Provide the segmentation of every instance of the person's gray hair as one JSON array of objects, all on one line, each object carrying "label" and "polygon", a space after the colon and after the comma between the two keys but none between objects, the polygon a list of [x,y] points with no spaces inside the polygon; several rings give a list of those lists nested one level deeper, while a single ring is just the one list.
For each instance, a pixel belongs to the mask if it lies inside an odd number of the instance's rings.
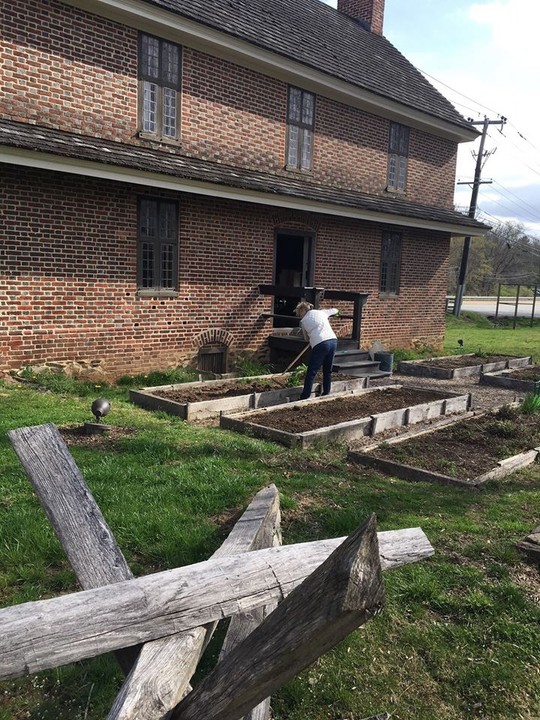
[{"label": "person's gray hair", "polygon": [[313,309],[313,305],[310,303],[306,301],[302,301],[296,305],[295,312],[296,316],[300,316],[302,313],[302,315]]}]

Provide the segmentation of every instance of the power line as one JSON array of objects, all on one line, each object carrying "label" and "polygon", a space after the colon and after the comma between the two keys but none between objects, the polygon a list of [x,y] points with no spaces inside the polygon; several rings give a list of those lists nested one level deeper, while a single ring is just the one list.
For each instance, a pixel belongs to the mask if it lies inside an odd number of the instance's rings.
[{"label": "power line", "polygon": [[520,198],[520,197],[504,186],[496,180],[491,181],[499,187],[504,191],[509,194],[516,198],[521,207],[526,210],[532,211],[531,215],[540,221],[540,216],[537,212],[536,208]]},{"label": "power line", "polygon": [[453,88],[440,80],[436,78],[420,68],[415,68],[420,72],[436,82],[442,85],[458,95],[474,103],[479,107],[489,111],[490,113],[495,115],[499,118],[503,116],[495,110],[492,109],[486,106],[474,99],[469,97]]},{"label": "power line", "polygon": [[[473,108],[454,99],[450,101],[455,105],[459,105],[469,111],[479,115],[482,113],[476,108],[481,108],[490,112],[500,118],[503,117],[501,113],[464,94],[435,77],[426,71],[419,68],[415,68],[420,72],[427,77],[446,88],[450,90],[457,95],[475,104],[477,107]],[[508,123],[521,139],[528,144],[540,154],[540,150],[532,143],[525,136],[513,123]],[[511,143],[519,150],[522,151],[515,144]],[[527,167],[535,172],[533,169],[528,166]],[[508,139],[506,135],[503,136]],[[501,129],[501,134],[503,134]]]}]

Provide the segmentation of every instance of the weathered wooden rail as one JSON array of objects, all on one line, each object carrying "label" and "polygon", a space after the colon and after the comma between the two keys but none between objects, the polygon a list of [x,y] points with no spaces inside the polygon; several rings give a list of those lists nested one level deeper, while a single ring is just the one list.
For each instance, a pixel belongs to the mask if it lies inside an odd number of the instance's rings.
[{"label": "weathered wooden rail", "polygon": [[[0,679],[13,678],[114,650],[128,674],[107,720],[221,719],[269,720],[269,695],[382,608],[384,598],[381,571],[427,557],[434,551],[420,528],[377,533],[373,515],[349,537],[281,547],[279,497],[274,485],[258,493],[221,547],[207,562],[134,579],[110,529],[54,424],[48,425],[10,431],[10,439],[83,587],[82,592],[1,609]],[[188,684],[218,620],[233,617],[217,667],[194,691]]]}]

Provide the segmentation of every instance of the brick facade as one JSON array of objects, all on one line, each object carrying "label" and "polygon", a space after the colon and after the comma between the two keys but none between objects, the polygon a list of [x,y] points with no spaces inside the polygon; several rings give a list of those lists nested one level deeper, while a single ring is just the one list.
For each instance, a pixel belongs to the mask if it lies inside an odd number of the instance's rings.
[{"label": "brick facade", "polygon": [[[82,362],[114,376],[178,364],[191,360],[205,341],[224,343],[232,353],[245,350],[262,351],[272,323],[259,317],[271,309],[271,299],[258,296],[258,284],[273,282],[276,229],[310,231],[315,237],[315,285],[371,293],[364,315],[362,345],[378,340],[392,347],[414,343],[440,344],[443,335],[448,233],[404,230],[400,299],[379,298],[379,265],[382,225],[199,196],[4,164],[1,170],[0,200],[6,232],[5,252],[0,258],[0,310],[6,330],[0,336],[0,371],[43,362]],[[161,146],[139,136],[137,124],[137,31],[54,0],[11,0],[9,15],[4,19],[0,61],[0,114],[2,118],[170,152],[278,175],[290,175],[285,166],[287,83],[187,47],[182,48],[181,141]],[[386,195],[389,120],[317,95],[313,171],[303,176],[312,184]],[[177,297],[141,297],[137,290],[137,198],[143,195],[178,199],[180,210],[179,291]],[[457,144],[411,128],[407,199],[425,205],[451,208]]]},{"label": "brick facade", "polygon": [[[194,358],[201,343],[223,341],[233,353],[249,349],[255,351],[263,348],[272,323],[259,317],[270,310],[270,298],[258,296],[257,285],[272,282],[275,229],[302,229],[315,234],[315,285],[346,290],[361,289],[371,294],[364,313],[363,345],[377,339],[391,346],[402,345],[404,336],[433,344],[441,341],[444,318],[444,294],[448,238],[439,232],[437,239],[426,233],[405,233],[400,300],[378,298],[380,235],[379,225],[263,208],[250,204],[215,200],[187,194],[177,195],[180,202],[180,278],[178,298],[138,297],[136,282],[136,200],[144,191],[139,187],[1,165],[1,201],[9,234],[0,271],[0,309],[5,317],[7,331],[0,344],[2,370],[43,362],[72,360],[101,366],[110,377],[179,364]],[[146,193],[155,196],[175,197],[174,193],[161,193],[149,188]],[[417,303],[426,297],[426,309],[420,317]]]},{"label": "brick facade", "polygon": [[[139,137],[137,125],[137,32],[80,10],[75,10],[55,0],[12,0],[13,18],[7,21],[4,32],[4,69],[0,84],[0,115],[5,118],[137,145],[156,147],[157,143]],[[284,169],[287,101],[287,84],[218,58],[184,47],[182,63],[181,140],[160,149],[235,166],[289,175]],[[389,121],[318,95],[315,125],[313,172],[299,174],[309,181],[341,188],[381,194],[386,189]],[[427,205],[452,207],[457,144],[412,129],[407,199]]]}]

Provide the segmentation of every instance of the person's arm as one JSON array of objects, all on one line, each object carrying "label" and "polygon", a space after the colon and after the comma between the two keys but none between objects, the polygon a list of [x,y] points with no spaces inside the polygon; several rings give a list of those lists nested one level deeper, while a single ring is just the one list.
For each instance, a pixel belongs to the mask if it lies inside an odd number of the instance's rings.
[{"label": "person's arm", "polygon": [[336,308],[331,308],[327,309],[323,309],[323,312],[328,316],[326,317],[330,317],[334,315],[339,315],[339,310]]}]

